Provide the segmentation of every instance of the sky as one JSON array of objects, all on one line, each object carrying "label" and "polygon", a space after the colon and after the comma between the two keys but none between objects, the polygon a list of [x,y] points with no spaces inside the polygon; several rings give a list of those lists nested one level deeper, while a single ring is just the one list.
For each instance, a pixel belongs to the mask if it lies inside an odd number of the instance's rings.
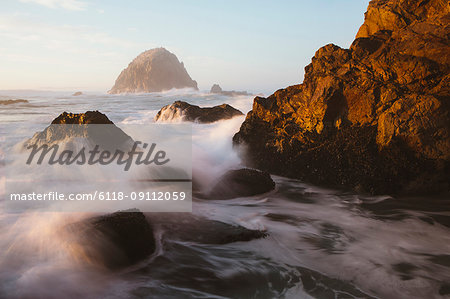
[{"label": "sky", "polygon": [[0,15],[0,89],[80,90],[105,92],[111,88],[120,72],[138,55],[145,50],[162,46],[176,55],[184,64],[191,77],[198,82],[200,90],[209,90],[212,84],[219,83],[224,90],[246,90],[254,92],[271,92],[284,87],[302,82],[305,68],[318,48],[331,42],[347,49],[353,41],[359,27],[363,22],[368,0],[208,0],[135,0],[131,1],[105,0],[2,0]]}]

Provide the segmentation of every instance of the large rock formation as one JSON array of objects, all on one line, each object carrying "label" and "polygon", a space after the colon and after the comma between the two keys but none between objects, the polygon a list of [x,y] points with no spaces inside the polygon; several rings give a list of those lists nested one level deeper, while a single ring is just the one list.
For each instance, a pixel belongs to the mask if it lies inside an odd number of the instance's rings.
[{"label": "large rock formation", "polygon": [[109,92],[110,94],[127,93],[150,92],[158,92],[171,89],[190,88],[198,89],[197,82],[191,79],[182,62],[180,63],[176,56],[164,48],[156,48],[144,52],[139,55],[129,64],[127,68],[122,71],[116,80],[115,84]]},{"label": "large rock formation", "polygon": [[354,188],[371,193],[449,192],[450,137],[449,133],[450,55],[449,37],[450,31],[450,7],[445,0],[418,1],[404,0],[372,0],[369,5],[364,22],[350,48],[344,49],[330,43],[318,50],[305,70],[304,83],[279,90],[267,98],[257,97],[240,130],[233,138],[235,144],[245,145],[245,160],[249,165],[316,183]]},{"label": "large rock formation", "polygon": [[189,104],[189,103],[182,101],[177,101],[172,104],[165,106],[159,111],[155,117],[155,121],[186,121],[202,123],[211,123],[220,120],[228,119],[239,116],[244,114],[240,111],[227,104],[220,105],[211,107],[206,107],[202,108],[198,106]]}]

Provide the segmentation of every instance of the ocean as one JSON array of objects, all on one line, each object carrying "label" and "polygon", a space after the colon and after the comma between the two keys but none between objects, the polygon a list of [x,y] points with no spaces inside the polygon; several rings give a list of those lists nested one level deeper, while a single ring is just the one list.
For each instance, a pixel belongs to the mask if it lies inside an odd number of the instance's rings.
[{"label": "ocean", "polygon": [[[119,271],[109,271],[86,262],[77,251],[69,246],[59,228],[89,216],[85,213],[39,213],[35,212],[9,213],[0,204],[0,298],[268,298],[443,298],[450,293],[450,203],[447,198],[374,196],[316,186],[298,180],[272,175],[277,187],[274,191],[257,196],[227,200],[204,200],[193,197],[192,214],[224,223],[254,229],[264,230],[269,234],[266,238],[220,245],[172,239],[169,231],[157,230],[157,251],[141,263]],[[111,95],[93,92],[74,97],[71,92],[22,91],[0,91],[0,100],[24,99],[28,102],[0,106],[0,149],[3,153],[22,140],[43,129],[63,111],[77,113],[98,109],[118,126],[151,124],[159,109],[179,99],[200,106],[211,106],[226,103],[246,113],[251,109],[253,96],[229,96],[182,90],[159,93],[128,95]],[[202,185],[209,185],[228,169],[243,168],[242,161],[232,147],[231,137],[238,131],[245,115],[209,124],[192,124],[192,168]],[[183,218],[182,214],[152,215],[147,216],[156,222],[163,217]],[[201,234],[202,227],[188,225],[185,234]],[[0,155],[0,171],[8,167],[8,157]],[[24,123],[28,130],[19,130]],[[12,125],[16,130],[8,130]],[[0,196],[5,197],[4,189]]]}]

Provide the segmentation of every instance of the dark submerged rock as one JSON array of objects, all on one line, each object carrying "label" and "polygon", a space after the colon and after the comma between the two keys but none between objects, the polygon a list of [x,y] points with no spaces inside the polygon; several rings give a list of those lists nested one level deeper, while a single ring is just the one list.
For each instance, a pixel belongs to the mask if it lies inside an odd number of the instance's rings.
[{"label": "dark submerged rock", "polygon": [[128,210],[106,215],[89,218],[81,222],[68,225],[64,228],[69,234],[69,245],[79,250],[78,254],[90,263],[114,270],[132,265],[148,257],[155,252],[156,246],[154,235],[154,228],[163,231],[163,238],[206,244],[214,244],[218,245],[263,238],[269,235],[264,231],[248,229],[238,225],[232,225],[187,213],[148,213],[149,222],[144,214],[136,210]]},{"label": "dark submerged rock", "polygon": [[279,90],[267,98],[255,97],[252,110],[233,139],[234,144],[242,149],[242,155],[247,165],[283,175],[302,179],[313,183],[354,189],[359,191],[379,194],[420,193],[449,193],[450,183],[450,150],[449,117],[450,81],[449,13],[447,1],[374,0],[370,2],[364,23],[350,49],[343,49],[333,44],[327,45],[318,50],[305,70],[304,83]]},{"label": "dark submerged rock", "polygon": [[239,169],[237,170],[230,170],[220,177],[217,182],[207,194],[205,198],[212,199],[229,199],[239,197],[247,197],[265,193],[275,189],[275,183],[271,178],[269,173],[251,169]]},{"label": "dark submerged rock", "polygon": [[247,241],[266,237],[268,235],[266,231],[248,229],[238,225],[233,225],[209,219],[189,213],[157,213],[149,215],[150,221],[154,227],[159,227],[164,231],[164,235],[168,238],[177,240],[207,244],[226,244],[234,242]]},{"label": "dark submerged rock", "polygon": [[117,269],[131,265],[144,259],[150,255],[155,251],[156,245],[152,228],[143,213],[136,210],[129,210],[125,211],[121,211],[111,214],[90,218],[78,223],[71,224],[66,229],[73,234],[74,237],[72,241],[79,246],[88,259],[95,264],[99,264],[111,269]]},{"label": "dark submerged rock", "polygon": [[189,103],[182,101],[177,101],[172,104],[165,106],[158,112],[155,118],[155,121],[168,121],[180,119],[184,121],[187,121],[203,123],[211,123],[220,120],[228,119],[239,116],[244,114],[240,111],[227,104],[224,104],[212,107],[208,107],[202,108],[198,106],[189,104]]}]

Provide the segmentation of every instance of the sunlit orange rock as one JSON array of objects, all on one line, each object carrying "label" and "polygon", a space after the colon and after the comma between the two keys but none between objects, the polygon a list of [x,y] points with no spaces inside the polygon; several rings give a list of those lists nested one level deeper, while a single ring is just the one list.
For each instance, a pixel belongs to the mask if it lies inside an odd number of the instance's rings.
[{"label": "sunlit orange rock", "polygon": [[450,28],[450,7],[447,1],[374,0],[370,2],[365,20],[349,50],[330,44],[320,48],[306,67],[304,83],[279,90],[267,98],[256,97],[253,106],[240,130],[233,138],[235,145],[244,145],[243,155],[248,165],[285,175],[301,178],[314,183],[353,188],[372,193],[386,193],[449,192],[450,127],[449,114],[450,82],[450,48],[449,44]]}]

